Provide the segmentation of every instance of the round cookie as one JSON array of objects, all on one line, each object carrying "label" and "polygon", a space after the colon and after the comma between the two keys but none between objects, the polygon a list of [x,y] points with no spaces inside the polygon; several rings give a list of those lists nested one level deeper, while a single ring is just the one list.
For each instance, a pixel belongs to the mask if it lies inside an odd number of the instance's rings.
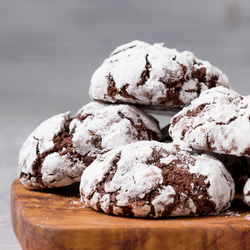
[{"label": "round cookie", "polygon": [[110,151],[94,161],[83,173],[80,186],[81,201],[98,211],[102,211],[108,214],[113,214],[121,216],[148,217],[154,218],[172,216],[178,216],[214,214],[227,209],[234,197],[234,181],[222,163],[213,157],[205,154],[198,154],[187,148],[171,143],[163,143],[155,141],[148,141],[144,142],[136,142]]},{"label": "round cookie", "polygon": [[136,40],[132,42],[118,47],[110,55],[94,73],[91,80],[91,84],[89,92],[92,99],[106,102],[117,103],[126,103],[143,105],[155,109],[178,108],[189,105],[190,101],[198,97],[201,92],[210,88],[222,85],[230,89],[227,76],[218,69],[210,64],[209,62],[198,59],[190,51],[179,52],[175,49],[170,49],[163,46],[163,44],[157,44],[151,45],[147,43]]},{"label": "round cookie", "polygon": [[83,171],[90,164],[100,155],[118,146],[141,140],[161,140],[161,134],[157,121],[135,107],[128,105],[105,105],[94,102],[91,102],[80,109],[72,119],[69,112],[57,115],[41,123],[31,134],[24,143],[20,150],[19,157],[19,177],[22,183],[29,189],[40,189],[66,186],[75,182],[79,182]]},{"label": "round cookie", "polygon": [[192,101],[191,105],[185,108],[174,116],[171,121],[171,125],[169,131],[170,135],[173,139],[174,143],[178,143],[183,142],[194,149],[211,151],[221,154],[227,154],[239,156],[250,156],[250,142],[249,138],[250,130],[250,99],[242,96],[234,91],[232,90],[221,87],[217,87],[203,92],[200,97]]}]

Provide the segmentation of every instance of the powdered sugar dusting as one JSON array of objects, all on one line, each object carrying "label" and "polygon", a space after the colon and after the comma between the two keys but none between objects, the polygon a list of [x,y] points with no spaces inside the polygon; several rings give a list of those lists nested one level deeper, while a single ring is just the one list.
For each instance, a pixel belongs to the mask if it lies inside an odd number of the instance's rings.
[{"label": "powdered sugar dusting", "polygon": [[[65,112],[67,113],[57,115],[50,118],[41,123],[29,136],[23,144],[20,150],[19,155],[19,169],[18,167],[19,175],[22,172],[32,176],[35,175],[34,171],[32,167],[37,159],[37,149],[41,153],[46,152],[44,151],[49,150],[54,147],[53,139],[55,135],[62,131],[64,126],[65,120],[69,118],[70,112]],[[25,179],[21,179],[24,185],[37,189],[42,188],[42,184],[38,183],[35,177],[31,177],[29,181]]]},{"label": "powdered sugar dusting", "polygon": [[250,206],[250,177],[245,184],[244,188],[243,189],[243,202],[249,206]]},{"label": "powdered sugar dusting", "polygon": [[[223,209],[228,202],[232,200],[234,196],[234,182],[229,172],[227,171],[222,163],[216,159],[208,155],[199,155],[196,159],[196,165],[194,166],[190,165],[190,173],[195,173],[200,174],[204,176],[207,176],[207,180],[210,184],[209,189],[208,187],[208,192],[216,205],[216,209],[219,211]],[[228,191],[232,190],[232,192]]]},{"label": "powdered sugar dusting", "polygon": [[[94,73],[91,80],[90,95],[94,100],[101,100],[111,102],[121,101],[146,105],[184,106],[189,104],[191,100],[197,97],[201,91],[210,88],[209,81],[213,81],[214,77],[217,76],[216,86],[222,85],[229,88],[230,87],[226,75],[206,61],[199,60],[190,51],[179,52],[175,49],[169,49],[158,43],[153,45],[136,40],[133,42],[120,46],[112,52],[109,58],[105,59],[103,63]],[[199,74],[195,75],[197,70],[206,74],[205,79],[199,79]],[[167,97],[174,90],[175,100]],[[108,93],[108,88],[112,88],[112,93]]]},{"label": "powdered sugar dusting", "polygon": [[79,182],[81,178],[82,169],[86,167],[83,163],[79,163],[81,162],[75,163],[72,167],[72,162],[68,157],[67,155],[62,155],[61,157],[58,153],[54,153],[49,155],[44,159],[43,166],[41,170],[43,182],[48,188],[56,187],[60,187],[67,186],[75,182]]},{"label": "powdered sugar dusting", "polygon": [[81,108],[72,119],[69,112],[55,116],[43,122],[27,139],[20,150],[19,165],[19,173],[20,179],[25,186],[31,189],[39,189],[66,186],[80,181],[80,177],[85,168],[98,156],[118,146],[141,140],[161,140],[161,132],[156,120],[135,107],[128,105],[106,105],[95,102],[91,102]]},{"label": "powdered sugar dusting", "polygon": [[247,155],[245,156],[250,156],[250,141],[246,135],[250,135],[250,99],[241,96],[232,90],[221,87],[217,87],[206,91],[201,94],[199,98],[195,99],[190,106],[185,108],[174,116],[171,121],[171,125],[169,131],[175,143],[184,142],[193,148],[211,151],[223,154],[230,154],[238,156]]},{"label": "powdered sugar dusting", "polygon": [[241,216],[239,212],[235,211],[232,211],[229,210],[225,211],[225,215],[226,219],[228,217],[240,217]]},{"label": "powdered sugar dusting", "polygon": [[[150,118],[143,112],[136,108],[132,106],[126,105],[110,105],[101,109],[93,110],[92,115],[87,117],[85,120],[80,123],[76,121],[76,122],[72,121],[71,129],[75,128],[75,132],[72,140],[77,151],[83,155],[89,152],[91,148],[95,147],[92,139],[94,134],[100,138],[100,147],[107,150],[112,149],[116,147],[121,145],[125,145],[135,141],[142,140],[148,140],[152,139],[148,137],[147,131],[143,131],[139,134],[138,130],[135,126],[139,125],[144,124],[148,130],[154,131],[158,136],[160,140],[161,136],[161,133],[156,121]],[[131,123],[131,120],[135,125],[134,127]]]},{"label": "powdered sugar dusting", "polygon": [[155,217],[159,217],[163,214],[165,207],[166,206],[174,202],[174,197],[176,194],[176,193],[173,187],[168,185],[169,186],[163,187],[163,188],[160,193],[152,202],[155,208]]},{"label": "powdered sugar dusting", "polygon": [[[131,206],[132,211],[136,217],[145,216],[161,217],[166,212],[166,208],[175,201],[176,191],[171,185],[165,185],[163,182],[163,170],[155,164],[148,163],[155,160],[152,156],[155,150],[161,150],[161,160],[170,157],[171,161],[167,159],[160,162],[172,164],[176,159],[179,160],[183,158],[190,157],[190,165],[181,165],[180,169],[187,169],[191,174],[195,173],[206,177],[209,184],[208,191],[210,198],[215,204],[215,208],[217,212],[228,208],[234,196],[234,183],[230,175],[221,163],[213,157],[206,155],[199,155],[193,154],[191,150],[183,150],[187,147],[175,146],[171,143],[167,144],[154,141],[138,142],[112,150],[94,161],[83,173],[80,186],[81,198],[84,203],[91,206],[98,211],[101,208],[105,213],[110,213],[111,199],[115,200],[113,214],[124,215],[123,207]],[[183,193],[183,200],[186,205],[176,207],[170,216],[175,216],[195,214],[198,209],[190,197],[185,201],[187,197]],[[155,192],[156,190],[157,194],[152,201],[145,199],[151,193]],[[104,195],[98,192],[99,183],[103,183],[103,187]],[[108,173],[114,177],[105,182],[105,177]],[[154,212],[153,216],[148,208],[153,206]],[[135,198],[136,202],[132,202]]]}]

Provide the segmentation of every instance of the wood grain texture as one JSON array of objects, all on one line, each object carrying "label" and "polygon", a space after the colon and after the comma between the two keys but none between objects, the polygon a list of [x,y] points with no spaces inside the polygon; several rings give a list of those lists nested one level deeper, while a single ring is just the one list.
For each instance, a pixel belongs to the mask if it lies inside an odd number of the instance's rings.
[{"label": "wood grain texture", "polygon": [[247,214],[250,218],[250,208],[243,204],[239,195],[235,198],[230,209],[220,215],[201,217],[169,218],[161,219],[150,219],[126,218],[108,215],[95,211],[81,203],[78,193],[78,186],[76,185],[66,188],[62,188],[43,191],[33,191],[27,190],[17,178],[12,184],[11,205],[12,223],[14,231],[18,239],[23,250],[28,249],[56,250],[71,249],[105,249],[109,250],[118,249],[191,249],[250,249],[250,220],[247,219]]}]

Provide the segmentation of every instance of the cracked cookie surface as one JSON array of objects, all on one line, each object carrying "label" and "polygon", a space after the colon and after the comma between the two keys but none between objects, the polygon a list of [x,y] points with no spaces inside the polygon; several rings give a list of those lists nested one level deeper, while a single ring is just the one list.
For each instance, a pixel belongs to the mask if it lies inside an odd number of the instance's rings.
[{"label": "cracked cookie surface", "polygon": [[193,216],[217,213],[228,208],[234,196],[234,182],[231,176],[222,163],[213,157],[205,154],[197,154],[190,149],[182,146],[171,143],[162,143],[155,141],[148,141],[144,142],[137,142],[111,150],[94,161],[83,173],[80,186],[81,201],[98,211],[102,211],[108,214],[113,214],[121,216],[147,217],[154,218],[173,216]]},{"label": "cracked cookie surface", "polygon": [[112,52],[109,58],[105,59],[101,66],[93,74],[89,93],[92,99],[115,103],[132,103],[142,105],[159,107],[161,108],[168,107],[177,108],[187,106],[191,101],[199,96],[201,92],[210,88],[219,86],[221,85],[230,88],[228,81],[227,76],[208,62],[197,59],[192,52],[186,51],[180,53],[175,49],[164,48],[162,44],[156,44],[152,45],[137,40],[130,43],[120,46]]},{"label": "cracked cookie surface", "polygon": [[199,98],[193,100],[190,106],[186,107],[172,118],[169,132],[175,143],[183,142],[195,149],[201,150],[205,150],[221,154],[225,154],[250,157],[250,142],[249,138],[250,130],[250,99],[242,96],[235,91],[221,87],[217,87],[206,91],[201,94]]},{"label": "cracked cookie surface", "polygon": [[40,189],[66,186],[75,182],[79,182],[83,171],[87,167],[100,155],[118,146],[141,140],[161,140],[161,133],[157,121],[135,107],[128,105],[106,105],[95,102],[91,102],[80,109],[74,117],[70,117],[70,112],[57,115],[41,123],[31,134],[24,143],[20,150],[19,157],[19,177],[22,183],[29,189]]}]

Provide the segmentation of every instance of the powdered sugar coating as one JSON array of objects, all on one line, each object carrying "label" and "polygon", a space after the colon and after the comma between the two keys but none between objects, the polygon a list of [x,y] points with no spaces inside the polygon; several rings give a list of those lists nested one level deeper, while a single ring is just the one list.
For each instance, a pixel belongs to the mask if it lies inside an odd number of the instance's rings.
[{"label": "powdered sugar coating", "polygon": [[250,177],[245,184],[243,191],[243,196],[242,194],[243,202],[249,206],[250,206]]},{"label": "powdered sugar coating", "polygon": [[[69,119],[70,112],[65,112],[67,113],[57,115],[41,123],[29,136],[23,144],[20,150],[19,155],[19,169],[18,169],[21,182],[27,187],[31,189],[37,189],[44,188],[44,185],[40,182],[38,180],[34,169],[34,165],[39,161],[37,154],[42,154],[47,151],[51,150],[54,146],[53,137],[64,130],[65,121]],[[65,168],[68,167],[66,163]]]},{"label": "powdered sugar coating", "polygon": [[193,152],[188,148],[170,143],[167,144],[154,141],[149,141],[145,142],[137,142],[111,150],[94,161],[84,172],[81,179],[80,189],[81,201],[97,210],[122,216],[151,217],[197,215],[203,214],[216,213],[229,207],[234,195],[234,183],[232,178],[225,168],[222,163],[211,156],[204,154],[200,155]]},{"label": "powdered sugar coating", "polygon": [[[121,145],[125,145],[140,140],[144,140],[161,139],[161,132],[157,124],[156,120],[140,110],[130,105],[108,105],[101,109],[97,109],[92,113],[94,114],[87,117],[82,121],[77,119],[73,120],[70,125],[70,130],[75,132],[72,139],[77,152],[84,155],[89,152],[90,148],[95,144],[99,143],[98,147],[101,149],[109,150]],[[83,110],[79,110],[76,116],[82,116],[85,111]],[[93,143],[93,136],[97,139]]]},{"label": "powdered sugar coating", "polygon": [[83,171],[94,160],[100,155],[118,146],[141,140],[161,140],[161,133],[156,120],[134,107],[127,105],[107,105],[91,102],[81,108],[72,119],[69,112],[57,115],[45,121],[36,128],[26,140],[20,150],[19,159],[19,177],[22,183],[29,189],[40,189],[66,186],[75,182],[79,182]]},{"label": "powdered sugar coating", "polygon": [[250,142],[249,138],[250,130],[250,99],[242,96],[235,91],[221,87],[217,87],[206,91],[201,94],[200,97],[192,101],[191,105],[185,108],[174,116],[171,121],[171,125],[169,131],[172,138],[175,143],[183,142],[195,149],[202,150],[206,150],[222,154],[229,154],[239,156],[250,156]]},{"label": "powdered sugar coating", "polygon": [[91,80],[90,95],[94,100],[101,100],[107,102],[119,102],[168,107],[182,107],[187,105],[203,91],[209,88],[222,85],[226,87],[230,88],[228,81],[227,76],[208,62],[197,59],[192,52],[186,51],[180,53],[175,49],[170,49],[163,46],[163,44],[157,44],[151,45],[147,43],[136,40],[133,42],[120,46],[112,52],[109,58],[105,59],[103,63],[94,73]]},{"label": "powdered sugar coating", "polygon": [[59,153],[55,152],[53,153],[48,155],[45,159],[43,163],[43,165],[41,169],[41,173],[43,177],[43,185],[49,188],[56,187],[60,187],[67,186],[75,182],[79,182],[81,177],[82,172],[85,167],[85,164],[84,164],[80,161],[76,159],[73,165],[72,159],[70,159],[68,155],[60,155]]}]

